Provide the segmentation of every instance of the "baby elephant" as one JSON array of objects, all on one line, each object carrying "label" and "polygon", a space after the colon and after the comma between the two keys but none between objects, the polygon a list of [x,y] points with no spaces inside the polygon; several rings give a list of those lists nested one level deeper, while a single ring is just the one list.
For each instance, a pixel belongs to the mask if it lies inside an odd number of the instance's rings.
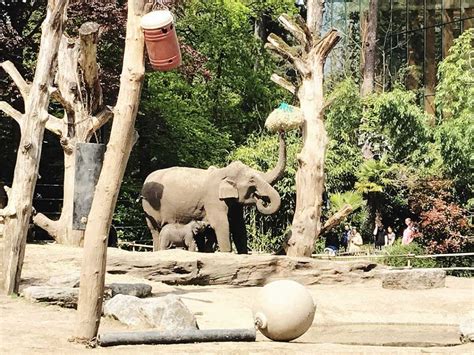
[{"label": "baby elephant", "polygon": [[203,221],[192,221],[185,225],[181,224],[168,224],[164,226],[161,230],[159,235],[160,241],[159,250],[164,250],[174,248],[182,248],[186,249],[190,251],[198,251],[197,246],[195,239],[195,236],[206,229],[209,224]]}]

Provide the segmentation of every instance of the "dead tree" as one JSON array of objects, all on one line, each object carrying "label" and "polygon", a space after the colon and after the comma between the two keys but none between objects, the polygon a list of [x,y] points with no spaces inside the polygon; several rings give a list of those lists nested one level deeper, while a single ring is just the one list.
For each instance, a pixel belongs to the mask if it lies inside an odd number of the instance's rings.
[{"label": "dead tree", "polygon": [[80,230],[74,230],[72,226],[74,185],[76,152],[76,144],[89,142],[94,133],[113,116],[112,111],[103,104],[102,91],[99,78],[99,70],[96,59],[99,25],[90,21],[82,25],[79,31],[79,38],[75,39],[63,36],[59,47],[57,71],[55,81],[55,87],[51,89],[53,98],[57,100],[64,108],[64,114],[61,125],[51,132],[58,135],[64,154],[63,206],[59,220],[52,220],[40,213],[35,216],[33,220],[35,224],[45,230],[60,244],[78,246],[82,244],[84,231]]},{"label": "dead tree", "polygon": [[[99,70],[96,59],[99,24],[89,22],[82,25],[79,31],[80,38],[75,39],[62,35],[57,56],[57,65],[54,83],[49,89],[52,99],[60,103],[64,109],[63,120],[58,119],[51,116],[45,128],[57,135],[63,149],[64,155],[63,204],[59,220],[52,220],[40,213],[33,217],[34,223],[46,231],[59,244],[78,246],[83,242],[84,231],[76,230],[72,227],[75,161],[76,157],[76,143],[89,142],[93,134],[113,116],[112,111],[103,104],[102,93],[99,78]],[[4,62],[3,67],[12,75],[21,79],[27,90],[31,85],[25,82],[10,62]],[[14,118],[19,114],[5,102],[0,102],[0,109]]]},{"label": "dead tree", "polygon": [[324,101],[323,90],[324,63],[328,55],[341,38],[339,34],[334,28],[321,37],[320,34],[324,9],[324,0],[309,0],[307,4],[307,18],[306,22],[298,15],[294,20],[285,15],[279,16],[279,22],[290,32],[297,42],[297,46],[292,47],[279,37],[271,33],[265,46],[290,62],[293,66],[298,75],[298,86],[274,73],[271,79],[284,88],[297,95],[304,118],[304,122],[302,126],[303,142],[303,148],[297,157],[298,163],[298,169],[296,175],[296,207],[290,237],[285,248],[287,255],[296,256],[310,256],[314,247],[314,242],[320,233],[321,225],[320,220],[324,187],[324,164],[326,148],[328,139],[324,123],[324,111],[326,106]]},{"label": "dead tree", "polygon": [[4,234],[5,240],[3,264],[4,288],[7,294],[17,293],[19,285],[25,249],[27,232],[31,216],[33,194],[37,179],[45,127],[55,129],[61,122],[48,114],[48,108],[50,93],[48,89],[51,85],[54,71],[54,63],[63,31],[68,0],[48,0],[46,17],[42,25],[42,32],[39,53],[33,83],[29,86],[11,62],[2,63],[3,69],[8,73],[19,89],[25,104],[25,113],[23,114],[13,108],[6,102],[0,102],[0,108],[6,113],[16,120],[20,127],[21,133],[20,145],[18,151],[12,186],[9,192],[9,200],[7,205],[0,213],[5,219],[5,227]]},{"label": "dead tree", "polygon": [[361,29],[362,39],[361,64],[362,83],[361,86],[361,95],[366,96],[370,94],[374,91],[375,75],[376,44],[377,24],[378,0],[369,0],[369,9],[363,12],[362,17]]},{"label": "dead tree", "polygon": [[97,184],[84,238],[84,255],[81,269],[80,290],[78,304],[78,321],[75,335],[77,341],[89,341],[97,336],[102,310],[108,235],[120,187],[129,157],[135,138],[134,126],[139,104],[142,85],[144,77],[144,37],[140,25],[141,16],[145,14],[147,0],[129,0],[128,5],[128,11],[125,48],[119,93],[116,105],[114,109],[114,119],[110,139],[108,143],[100,176]]}]

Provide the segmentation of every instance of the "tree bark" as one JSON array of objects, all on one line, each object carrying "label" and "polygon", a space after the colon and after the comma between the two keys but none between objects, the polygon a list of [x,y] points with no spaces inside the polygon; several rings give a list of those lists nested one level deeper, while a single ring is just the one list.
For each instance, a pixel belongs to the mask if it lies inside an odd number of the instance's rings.
[{"label": "tree bark", "polygon": [[366,96],[370,94],[374,91],[375,75],[376,44],[376,40],[378,5],[378,0],[369,0],[369,7],[368,11],[365,11],[363,15],[362,27],[362,47],[361,60],[362,76],[361,95]]},{"label": "tree bark", "polygon": [[284,248],[288,256],[306,256],[310,257],[314,248],[314,242],[320,233],[321,225],[320,221],[324,186],[324,167],[325,155],[328,138],[324,123],[324,111],[329,104],[325,104],[323,92],[324,64],[329,53],[340,40],[340,34],[333,28],[321,38],[320,34],[324,10],[324,0],[308,0],[307,5],[308,11],[306,24],[299,15],[293,20],[285,15],[280,16],[278,20],[293,36],[302,48],[291,47],[281,38],[273,34],[269,35],[266,47],[292,63],[300,77],[300,85],[296,90],[296,86],[277,75],[272,76],[273,81],[291,92],[296,91],[304,117],[304,122],[302,126],[303,142],[303,148],[297,157],[298,163],[298,169],[296,175],[296,207],[290,236]]},{"label": "tree bark", "polygon": [[84,256],[81,271],[80,289],[78,307],[78,318],[76,332],[76,341],[88,341],[96,337],[101,318],[107,251],[107,241],[113,213],[126,166],[134,141],[134,127],[144,76],[144,39],[140,24],[141,17],[145,12],[146,0],[133,0],[128,2],[128,12],[125,50],[121,78],[121,83],[115,111],[115,117],[100,176],[97,185],[85,233],[84,250]]},{"label": "tree bark", "polygon": [[321,229],[319,234],[322,235],[325,233],[329,231],[341,223],[348,215],[352,213],[353,209],[351,205],[347,204],[346,204],[337,212],[333,215],[326,221]]},{"label": "tree bark", "polygon": [[73,39],[63,36],[59,48],[55,95],[56,99],[63,105],[65,112],[61,127],[56,133],[59,137],[64,153],[63,206],[59,220],[52,220],[42,214],[38,214],[33,218],[34,223],[46,231],[57,243],[72,246],[79,246],[83,244],[84,231],[73,229],[72,221],[73,215],[73,205],[74,193],[73,189],[75,178],[76,144],[89,142],[94,132],[109,120],[112,114],[103,104],[102,91],[99,78],[99,70],[96,59],[99,24],[88,22],[82,25],[79,31],[80,39]]},{"label": "tree bark", "polygon": [[38,173],[44,130],[49,117],[48,113],[49,95],[48,89],[51,85],[54,62],[57,54],[66,14],[67,0],[48,0],[47,14],[42,26],[42,33],[37,65],[33,82],[26,96],[26,90],[21,90],[25,103],[25,113],[21,119],[21,139],[8,206],[1,211],[5,218],[5,240],[3,266],[4,284],[4,289],[7,294],[17,293],[19,285],[26,243],[26,238],[31,215],[33,195]]}]

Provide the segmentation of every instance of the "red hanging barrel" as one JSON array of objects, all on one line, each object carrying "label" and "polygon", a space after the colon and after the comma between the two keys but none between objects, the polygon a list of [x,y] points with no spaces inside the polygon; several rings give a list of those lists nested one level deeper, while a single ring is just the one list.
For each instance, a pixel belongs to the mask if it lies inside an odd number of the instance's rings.
[{"label": "red hanging barrel", "polygon": [[171,11],[165,10],[151,12],[142,17],[141,23],[144,33],[145,42],[149,59],[153,69],[163,71],[171,70],[177,67],[181,64],[181,55]]}]

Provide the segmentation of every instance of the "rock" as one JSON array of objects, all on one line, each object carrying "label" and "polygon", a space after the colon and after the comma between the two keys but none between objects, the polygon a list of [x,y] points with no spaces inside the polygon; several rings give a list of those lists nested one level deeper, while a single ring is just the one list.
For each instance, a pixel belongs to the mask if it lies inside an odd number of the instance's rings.
[{"label": "rock", "polygon": [[122,250],[112,250],[108,257],[107,264],[107,272],[111,274],[124,274],[157,282],[161,282],[172,285],[227,285],[250,286],[262,286],[273,280],[285,279],[289,278],[304,285],[321,284],[350,283],[373,279],[384,266],[378,265],[370,261],[336,261],[318,260],[310,258],[267,255],[240,255],[229,253],[197,253],[175,249],[149,253],[135,253]]},{"label": "rock", "polygon": [[459,327],[460,338],[461,342],[465,343],[470,342],[474,342],[474,311],[470,311],[472,312],[469,312],[468,316],[461,321]]},{"label": "rock", "polygon": [[436,269],[405,269],[403,270],[387,270],[382,273],[382,287],[392,289],[423,289],[440,288],[445,287],[446,272],[444,270]]},{"label": "rock", "polygon": [[152,286],[142,283],[133,283],[135,284],[127,283],[113,283],[111,284],[105,285],[106,290],[111,298],[118,294],[134,296],[139,298],[143,298],[151,296],[152,292]]},{"label": "rock", "polygon": [[129,326],[136,327],[157,328],[161,330],[171,330],[192,328],[197,329],[197,323],[194,316],[183,303],[180,298],[174,295],[168,295],[164,297],[141,299],[133,296],[123,295],[119,294],[106,302],[104,308],[104,315],[112,317]]},{"label": "rock", "polygon": [[22,295],[27,299],[31,301],[38,302],[46,302],[53,305],[58,305],[62,307],[69,308],[76,308],[79,292],[79,288],[67,287],[59,287],[37,286],[31,286],[23,289]]},{"label": "rock", "polygon": [[80,279],[80,274],[78,273],[71,273],[73,274],[68,274],[64,275],[51,277],[47,283],[47,285],[51,286],[60,287],[70,287],[75,288],[79,287]]}]

